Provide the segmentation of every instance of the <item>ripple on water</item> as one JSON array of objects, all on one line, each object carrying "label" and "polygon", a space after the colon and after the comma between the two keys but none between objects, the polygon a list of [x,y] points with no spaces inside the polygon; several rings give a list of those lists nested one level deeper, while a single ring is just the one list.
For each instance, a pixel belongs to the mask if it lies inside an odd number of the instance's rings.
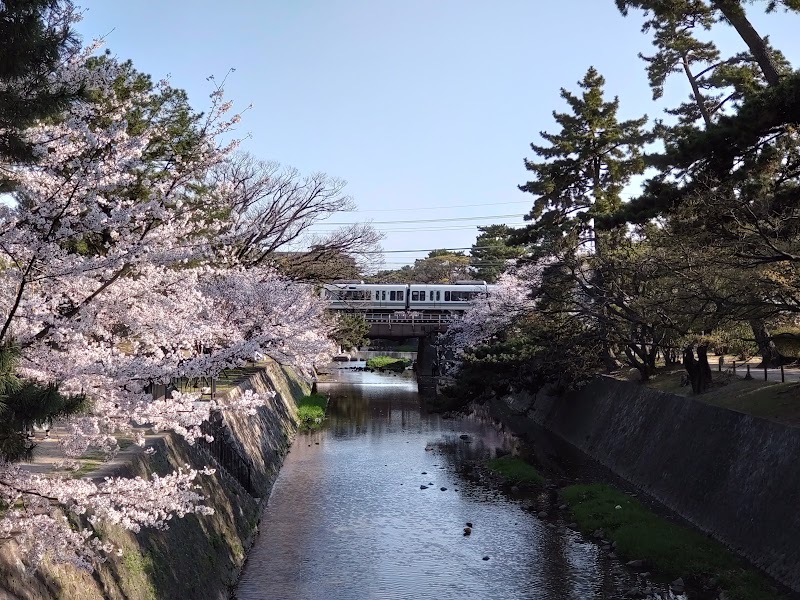
[{"label": "ripple on water", "polygon": [[[438,416],[423,414],[413,380],[362,373],[339,372],[344,382],[321,388],[333,395],[324,431],[299,435],[280,473],[263,516],[260,535],[250,555],[237,592],[239,600],[488,599],[564,600],[617,598],[633,584],[630,576],[598,549],[564,527],[550,527],[501,494],[461,479],[456,470],[458,460],[489,454],[497,447],[510,448],[514,441],[478,420],[440,420]],[[473,439],[470,445],[457,438],[466,431]],[[473,522],[472,535],[463,536],[465,523]]]}]

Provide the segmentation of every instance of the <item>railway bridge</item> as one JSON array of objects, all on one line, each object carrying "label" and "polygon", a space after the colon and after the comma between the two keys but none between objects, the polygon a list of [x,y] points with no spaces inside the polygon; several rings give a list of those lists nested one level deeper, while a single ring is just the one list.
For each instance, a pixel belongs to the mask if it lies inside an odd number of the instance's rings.
[{"label": "railway bridge", "polygon": [[368,339],[382,339],[399,340],[411,338],[418,338],[417,363],[417,375],[422,376],[432,376],[438,374],[436,339],[439,334],[446,332],[449,325],[454,321],[459,318],[457,314],[447,314],[430,311],[418,311],[411,314],[405,311],[357,312],[349,310],[349,314],[359,314],[369,323],[370,329],[367,335]]},{"label": "railway bridge", "polygon": [[410,314],[403,311],[394,312],[366,313],[362,315],[370,325],[370,331],[368,335],[369,339],[405,339],[414,337],[418,339],[416,370],[418,376],[429,376],[438,375],[438,354],[436,344],[436,339],[440,333],[444,333],[448,327],[457,317],[453,314],[446,314],[422,311]]},{"label": "railway bridge", "polygon": [[438,372],[436,341],[437,336],[442,333],[469,308],[475,298],[491,294],[494,287],[483,281],[462,281],[451,284],[426,284],[408,283],[366,284],[362,281],[342,281],[324,285],[320,294],[329,301],[329,310],[361,315],[370,324],[369,339],[405,339],[415,337],[419,342],[417,357],[417,376],[431,376]]}]

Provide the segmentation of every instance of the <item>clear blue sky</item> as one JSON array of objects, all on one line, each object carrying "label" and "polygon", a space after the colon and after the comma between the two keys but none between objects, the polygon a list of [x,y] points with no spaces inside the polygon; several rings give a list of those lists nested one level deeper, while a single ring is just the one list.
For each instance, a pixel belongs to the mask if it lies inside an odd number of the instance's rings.
[{"label": "clear blue sky", "polygon": [[[304,172],[322,171],[345,179],[360,211],[333,219],[339,221],[373,220],[387,235],[382,245],[387,250],[469,247],[475,240],[478,225],[523,222],[520,217],[488,217],[526,213],[533,198],[515,188],[528,179],[523,163],[540,130],[554,130],[551,111],[562,108],[558,88],[572,89],[591,64],[606,77],[608,96],[620,95],[622,117],[659,116],[664,105],[674,105],[689,93],[679,76],[669,82],[663,104],[653,104],[639,52],[650,53],[650,38],[640,33],[641,15],[622,18],[612,0],[500,0],[496,2],[469,0],[214,0],[75,0],[87,12],[78,29],[87,40],[107,34],[105,46],[121,59],[132,59],[137,69],[159,78],[169,75],[174,86],[186,89],[195,108],[204,109],[211,88],[206,76],[224,77],[231,66],[236,69],[226,84],[227,95],[239,106],[254,105],[242,121],[241,132],[252,134],[243,147],[258,157],[292,165]],[[796,66],[800,61],[800,17],[790,14],[762,15],[757,2],[750,10],[752,21]],[[746,49],[730,29],[721,25],[719,39],[724,52]],[[426,253],[386,253],[386,268],[394,268]],[[478,220],[408,224],[381,224],[377,222],[482,217]]]}]

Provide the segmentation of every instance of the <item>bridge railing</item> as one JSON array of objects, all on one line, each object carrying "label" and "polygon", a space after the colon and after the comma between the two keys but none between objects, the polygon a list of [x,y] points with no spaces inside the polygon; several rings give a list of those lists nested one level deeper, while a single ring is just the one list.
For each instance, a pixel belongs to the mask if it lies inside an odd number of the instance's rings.
[{"label": "bridge railing", "polygon": [[457,315],[437,313],[414,313],[394,312],[392,313],[365,313],[362,315],[368,323],[384,323],[425,324],[448,324],[458,319]]}]

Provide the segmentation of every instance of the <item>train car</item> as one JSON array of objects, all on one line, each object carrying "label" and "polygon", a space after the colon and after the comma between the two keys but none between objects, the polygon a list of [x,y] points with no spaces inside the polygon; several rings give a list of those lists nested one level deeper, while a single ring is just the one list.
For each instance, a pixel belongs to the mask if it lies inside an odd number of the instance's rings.
[{"label": "train car", "polygon": [[331,308],[341,310],[366,311],[379,311],[383,310],[396,311],[408,310],[412,311],[419,310],[449,312],[460,312],[469,308],[471,301],[478,296],[489,294],[494,286],[488,285],[484,282],[471,281],[452,284],[367,284],[357,281],[346,281],[324,285],[321,293],[330,303]]},{"label": "train car", "polygon": [[436,310],[444,312],[463,311],[469,308],[471,301],[479,296],[488,294],[491,287],[484,282],[466,282],[453,284],[409,284],[408,310]]},{"label": "train car", "polygon": [[329,283],[324,285],[322,291],[323,297],[329,300],[331,308],[343,310],[406,310],[408,297],[408,284],[366,284],[362,282]]}]

